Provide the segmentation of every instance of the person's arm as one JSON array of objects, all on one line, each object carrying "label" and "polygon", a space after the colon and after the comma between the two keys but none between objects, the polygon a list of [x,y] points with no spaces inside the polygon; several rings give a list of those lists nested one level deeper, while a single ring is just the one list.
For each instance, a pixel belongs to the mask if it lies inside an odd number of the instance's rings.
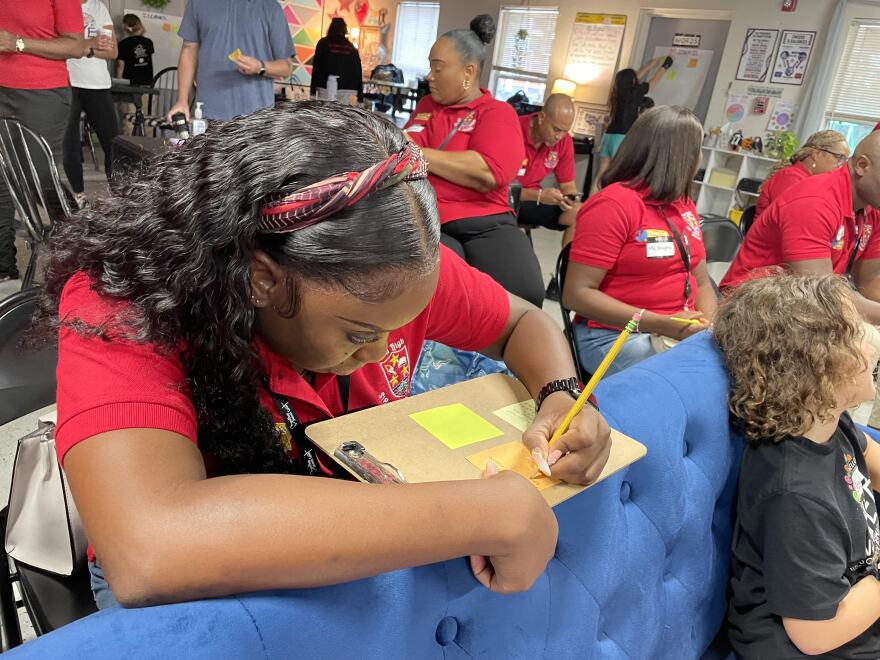
[{"label": "person's arm", "polygon": [[113,61],[117,59],[118,55],[118,47],[112,23],[101,26],[103,30],[109,30],[110,35],[100,35],[87,41],[87,46],[94,49],[94,53],[96,58]]},{"label": "person's arm", "polygon": [[[606,464],[610,451],[610,430],[601,415],[590,406],[586,406],[573,422],[569,430],[548,450],[548,442],[574,403],[572,396],[564,391],[550,395],[544,400],[531,426],[523,435],[523,442],[533,454],[537,452],[551,467],[553,476],[570,483],[588,484],[594,482]],[[504,360],[506,364],[534,397],[551,381],[575,377],[576,373],[570,350],[556,323],[545,313],[518,297],[508,294],[510,309],[509,317],[504,329],[496,341],[482,352],[491,357]]]},{"label": "person's arm", "polygon": [[430,148],[422,148],[423,153],[428,164],[428,172],[456,184],[482,192],[490,192],[499,186],[494,175],[481,154],[476,151],[442,151]]},{"label": "person's arm", "polygon": [[705,260],[701,260],[695,267],[693,272],[696,280],[697,286],[695,297],[695,308],[702,314],[703,318],[710,322],[714,317],[717,310],[718,300],[707,267]]},{"label": "person's arm", "polygon": [[[875,279],[880,269],[880,260],[857,260],[853,270],[853,275],[858,291],[853,294],[854,302],[857,308],[867,321],[875,325],[880,324],[880,302],[866,296],[861,287],[865,286],[865,292],[871,296],[878,295],[878,286]],[[833,274],[833,268],[831,258],[826,259],[812,259],[786,262],[786,266],[795,274]]]},{"label": "person's arm", "polygon": [[[24,49],[25,53],[52,60],[63,60],[84,57],[89,51],[82,33],[69,33],[65,32],[53,39],[39,39],[28,37],[21,37],[24,43]],[[17,35],[0,29],[0,52],[15,52]]]},{"label": "person's arm", "polygon": [[868,575],[857,582],[838,606],[836,615],[832,619],[824,620],[806,620],[782,617],[783,626],[792,643],[805,655],[821,655],[833,650],[854,639],[873,625],[880,617],[880,582],[875,577]]},{"label": "person's arm", "polygon": [[269,60],[262,62],[256,58],[242,54],[235,62],[238,71],[244,75],[258,75],[261,68],[265,66],[264,76],[268,78],[281,78],[289,76],[292,68],[292,63],[290,59],[273,60]]},{"label": "person's arm", "polygon": [[643,82],[648,78],[651,71],[656,67],[660,67],[666,58],[666,56],[659,56],[645,63],[637,72],[637,77],[639,82]]},{"label": "person's arm", "polygon": [[179,112],[183,113],[188,121],[190,117],[189,93],[192,87],[197,68],[199,48],[199,43],[184,41],[179,57],[178,68],[178,99],[165,116],[169,124],[173,115]]},{"label": "person's arm", "polygon": [[[496,572],[493,590],[514,591],[528,588],[552,555],[556,537],[555,518],[541,495],[525,480],[509,472],[484,480],[382,486],[322,478],[281,475],[240,475],[206,479],[202,456],[190,440],[167,430],[131,429],[98,434],[81,442],[68,451],[63,465],[86,530],[116,598],[126,607],[198,599],[266,589],[314,587],[348,581],[392,570],[469,555],[489,556]],[[357,510],[340,525],[340,512]],[[517,502],[515,514],[509,503]]]},{"label": "person's arm", "polygon": [[[611,297],[598,289],[608,270],[570,261],[568,268],[563,296],[563,305],[583,316],[599,323],[622,328],[640,309]],[[642,315],[639,327],[642,332],[654,333],[680,340],[706,329],[708,323],[692,324],[685,324],[675,321],[669,316],[646,311]],[[674,314],[676,318],[705,319],[703,311],[697,312],[682,312]]]}]

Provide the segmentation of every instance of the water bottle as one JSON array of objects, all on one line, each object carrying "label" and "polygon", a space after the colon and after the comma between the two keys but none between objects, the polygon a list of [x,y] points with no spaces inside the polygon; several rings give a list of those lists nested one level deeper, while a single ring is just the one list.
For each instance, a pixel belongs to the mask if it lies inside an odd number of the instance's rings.
[{"label": "water bottle", "polygon": [[337,101],[338,83],[338,75],[329,75],[327,81],[326,89],[327,95],[327,99],[331,101]]},{"label": "water bottle", "polygon": [[203,102],[196,102],[196,106],[194,111],[192,123],[192,135],[195,136],[205,133],[207,129],[207,122],[203,117]]}]

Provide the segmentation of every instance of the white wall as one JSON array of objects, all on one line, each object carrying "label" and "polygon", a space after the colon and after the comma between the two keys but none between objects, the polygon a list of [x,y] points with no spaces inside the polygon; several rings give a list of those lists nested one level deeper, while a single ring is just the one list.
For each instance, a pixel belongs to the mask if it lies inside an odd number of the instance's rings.
[{"label": "white wall", "polygon": [[124,13],[124,9],[130,9],[154,11],[166,14],[172,16],[183,16],[186,0],[170,0],[167,6],[160,10],[145,5],[139,0],[103,0],[108,6],[115,25],[119,28],[121,24],[122,17]]}]

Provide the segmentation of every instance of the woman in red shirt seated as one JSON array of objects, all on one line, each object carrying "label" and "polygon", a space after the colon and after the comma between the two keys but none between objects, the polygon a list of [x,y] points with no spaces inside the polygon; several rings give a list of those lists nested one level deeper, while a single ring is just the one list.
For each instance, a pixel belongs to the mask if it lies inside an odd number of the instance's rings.
[{"label": "woman in red shirt seated", "polygon": [[[412,366],[425,338],[503,358],[539,401],[537,417],[522,438],[541,466],[564,480],[587,483],[595,479],[609,456],[609,431],[596,411],[585,410],[548,457],[546,442],[572,405],[577,386],[568,347],[552,320],[439,246],[439,222],[422,155],[394,126],[368,112],[331,103],[309,102],[268,109],[223,123],[153,163],[141,178],[122,183],[113,198],[57,227],[38,327],[51,339],[59,328],[57,448],[93,549],[91,568],[99,606],[159,603],[269,589],[327,585],[404,567],[469,555],[478,581],[501,593],[528,588],[555,550],[556,521],[545,501],[528,481],[509,471],[481,480],[396,486],[367,485],[331,478],[340,472],[305,439],[302,425],[408,396]],[[354,506],[358,512],[340,524],[340,512]]]},{"label": "woman in red shirt seated", "polygon": [[495,24],[487,14],[472,20],[470,29],[450,31],[440,37],[431,49],[428,80],[431,93],[420,100],[404,130],[424,151],[430,173],[429,180],[436,191],[442,231],[441,241],[471,265],[488,274],[510,292],[540,307],[543,302],[544,290],[540,267],[529,240],[519,228],[508,200],[509,183],[514,180],[525,156],[525,149],[518,118],[511,105],[494,99],[489,91],[478,87],[487,47],[495,34]]},{"label": "woman in red shirt seated", "polygon": [[761,187],[756,207],[756,216],[763,212],[769,204],[795,183],[812,175],[831,171],[846,163],[850,155],[850,148],[844,136],[839,132],[832,130],[824,130],[813,134],[791,158],[789,164],[779,163],[768,172],[767,178]]},{"label": "woman in red shirt seated", "polygon": [[[625,323],[639,310],[646,310],[641,318],[640,333],[631,335],[608,372],[614,373],[654,354],[663,344],[651,335],[679,340],[705,329],[716,308],[716,299],[707,270],[699,218],[688,191],[700,161],[702,127],[691,111],[678,106],[660,106],[642,113],[627,134],[613,162],[600,181],[601,188],[579,211],[563,295],[564,305],[578,313],[575,334],[583,367],[593,373],[616,339]],[[695,319],[695,324],[674,319]]]}]

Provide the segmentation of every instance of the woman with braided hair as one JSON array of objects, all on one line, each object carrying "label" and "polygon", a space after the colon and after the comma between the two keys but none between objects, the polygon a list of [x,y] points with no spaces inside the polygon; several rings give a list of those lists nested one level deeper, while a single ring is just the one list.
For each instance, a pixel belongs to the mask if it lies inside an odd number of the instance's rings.
[{"label": "woman with braided hair", "polygon": [[839,132],[832,130],[823,130],[811,135],[801,148],[791,157],[788,163],[780,162],[771,168],[760,190],[760,194],[756,206],[756,217],[777,197],[794,184],[812,175],[828,172],[844,165],[850,157],[850,149],[845,137]]},{"label": "woman with braided hair", "polygon": [[[465,482],[380,486],[337,479],[333,462],[307,443],[302,425],[408,396],[411,365],[426,338],[504,359],[538,401],[538,416],[522,438],[541,466],[567,482],[594,481],[609,456],[609,431],[597,411],[584,411],[548,455],[547,441],[570,407],[577,387],[567,345],[552,320],[439,246],[439,221],[422,154],[393,125],[367,112],[330,102],[291,103],[223,123],[150,164],[147,172],[122,184],[111,198],[63,224],[54,235],[45,291],[35,325],[44,339],[59,338],[57,448],[89,538],[93,586],[99,606],[152,604],[267,589],[318,586],[467,555],[478,580],[498,593],[527,589],[544,568],[555,547],[556,523],[551,510],[528,481],[509,471]],[[340,524],[340,511],[355,504],[359,513]]]}]

